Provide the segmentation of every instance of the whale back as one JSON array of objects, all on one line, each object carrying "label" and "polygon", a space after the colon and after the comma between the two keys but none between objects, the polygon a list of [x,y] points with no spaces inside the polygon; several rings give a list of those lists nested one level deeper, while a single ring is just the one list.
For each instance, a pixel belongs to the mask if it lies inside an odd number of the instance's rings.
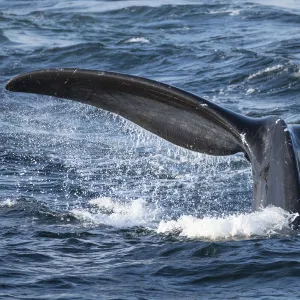
[{"label": "whale back", "polygon": [[257,209],[270,205],[278,206],[289,211],[299,211],[300,187],[296,146],[300,144],[300,139],[292,138],[292,134],[298,137],[299,128],[294,128],[294,134],[289,131],[284,121],[273,117],[259,118],[251,118],[243,116],[190,93],[168,85],[144,78],[116,73],[89,70],[71,69],[52,69],[36,71],[17,76],[7,83],[6,88],[11,91],[41,94],[61,98],[69,99],[98,107],[121,116],[172,143],[190,150],[211,155],[230,155],[239,152],[243,152],[252,165],[254,195],[253,208]]}]

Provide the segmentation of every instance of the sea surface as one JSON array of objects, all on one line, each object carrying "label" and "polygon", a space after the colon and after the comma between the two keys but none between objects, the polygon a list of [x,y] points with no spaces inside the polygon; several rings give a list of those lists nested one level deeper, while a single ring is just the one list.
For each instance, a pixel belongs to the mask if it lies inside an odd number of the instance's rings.
[{"label": "sea surface", "polygon": [[300,295],[300,232],[290,230],[289,223],[295,216],[279,208],[269,207],[252,213],[252,181],[251,166],[242,154],[224,157],[214,157],[184,150],[150,134],[124,119],[96,108],[68,101],[44,96],[12,93],[5,90],[5,83],[15,75],[37,69],[71,67],[120,72],[149,78],[179,87],[239,113],[253,117],[276,115],[291,123],[300,123],[300,2],[296,0],[281,1],[261,0],[215,0],[207,1],[171,0],[85,1],[67,0],[0,0],[0,299],[298,299]]}]

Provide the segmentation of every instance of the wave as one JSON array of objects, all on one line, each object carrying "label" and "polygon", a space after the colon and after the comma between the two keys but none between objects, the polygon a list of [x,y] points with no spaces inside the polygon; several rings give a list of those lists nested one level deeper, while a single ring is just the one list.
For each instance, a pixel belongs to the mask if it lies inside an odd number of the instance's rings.
[{"label": "wave", "polygon": [[31,49],[34,47],[67,47],[73,45],[75,45],[79,42],[74,40],[64,38],[60,38],[59,36],[53,34],[50,39],[49,36],[44,36],[40,34],[40,32],[36,31],[22,30],[21,32],[19,28],[17,29],[7,29],[3,30],[3,34],[4,38],[14,43],[22,45],[22,49],[26,48],[27,49]]},{"label": "wave", "polygon": [[146,0],[142,2],[137,0],[121,1],[97,1],[93,0],[87,1],[78,0],[80,1],[60,2],[53,5],[49,6],[49,2],[45,1],[31,6],[24,6],[22,10],[18,7],[11,7],[8,11],[8,13],[12,13],[18,15],[24,15],[36,12],[45,11],[62,11],[66,10],[69,12],[74,12],[97,13],[101,13],[131,8],[144,6],[149,7],[159,7],[167,5],[195,5],[200,4],[196,1],[190,0],[170,0],[166,1],[156,0]]},{"label": "wave", "polygon": [[253,74],[249,75],[247,79],[249,80],[262,76],[266,76],[271,74],[275,74],[279,72],[280,72],[285,69],[285,66],[278,64],[280,65],[271,66],[273,67],[268,67]]},{"label": "wave", "polygon": [[264,5],[268,5],[280,7],[284,8],[295,9],[297,10],[300,9],[300,5],[298,1],[292,0],[283,0],[285,1],[279,0],[281,1],[275,0],[254,0],[254,3],[258,3]]},{"label": "wave", "polygon": [[226,15],[227,14],[231,16],[236,16],[240,14],[241,10],[239,9],[229,9],[225,10],[210,10],[209,9],[208,14],[222,14]]}]

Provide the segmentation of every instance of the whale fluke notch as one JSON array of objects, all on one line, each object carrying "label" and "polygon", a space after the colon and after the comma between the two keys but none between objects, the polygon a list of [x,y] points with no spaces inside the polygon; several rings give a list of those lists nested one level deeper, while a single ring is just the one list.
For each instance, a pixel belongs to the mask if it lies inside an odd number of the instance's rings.
[{"label": "whale fluke notch", "polygon": [[[258,118],[260,119],[246,117],[182,90],[168,85],[144,78],[117,73],[76,69],[50,69],[35,71],[20,75],[9,81],[6,87],[9,91],[32,93],[52,96],[73,100],[98,107],[119,115],[172,143],[187,149],[211,155],[230,155],[242,151],[251,163],[252,167],[254,186],[254,193],[253,208],[257,209],[269,205],[275,205],[287,210],[299,212],[300,184],[298,169],[298,162],[294,146],[293,132],[289,131],[284,121],[274,117]],[[293,131],[300,132],[297,128]]]}]

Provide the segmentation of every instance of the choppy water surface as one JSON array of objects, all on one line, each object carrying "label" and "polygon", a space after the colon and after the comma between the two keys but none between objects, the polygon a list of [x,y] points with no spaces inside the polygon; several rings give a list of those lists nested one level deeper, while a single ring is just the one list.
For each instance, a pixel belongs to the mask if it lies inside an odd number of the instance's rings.
[{"label": "choppy water surface", "polygon": [[8,1],[0,0],[0,254],[0,299],[293,299],[299,297],[300,241],[298,233],[290,230],[288,225],[293,216],[278,208],[270,207],[255,213],[251,212],[252,185],[250,165],[242,155],[219,158],[185,151],[143,131],[127,121],[97,109],[68,101],[34,95],[15,94],[5,91],[4,85],[12,76],[35,69],[55,67],[73,67],[121,72],[150,78],[180,87],[240,113],[251,116],[277,115],[292,123],[300,123],[300,4],[295,1],[244,1],[240,0],[222,1],[133,1]]}]

